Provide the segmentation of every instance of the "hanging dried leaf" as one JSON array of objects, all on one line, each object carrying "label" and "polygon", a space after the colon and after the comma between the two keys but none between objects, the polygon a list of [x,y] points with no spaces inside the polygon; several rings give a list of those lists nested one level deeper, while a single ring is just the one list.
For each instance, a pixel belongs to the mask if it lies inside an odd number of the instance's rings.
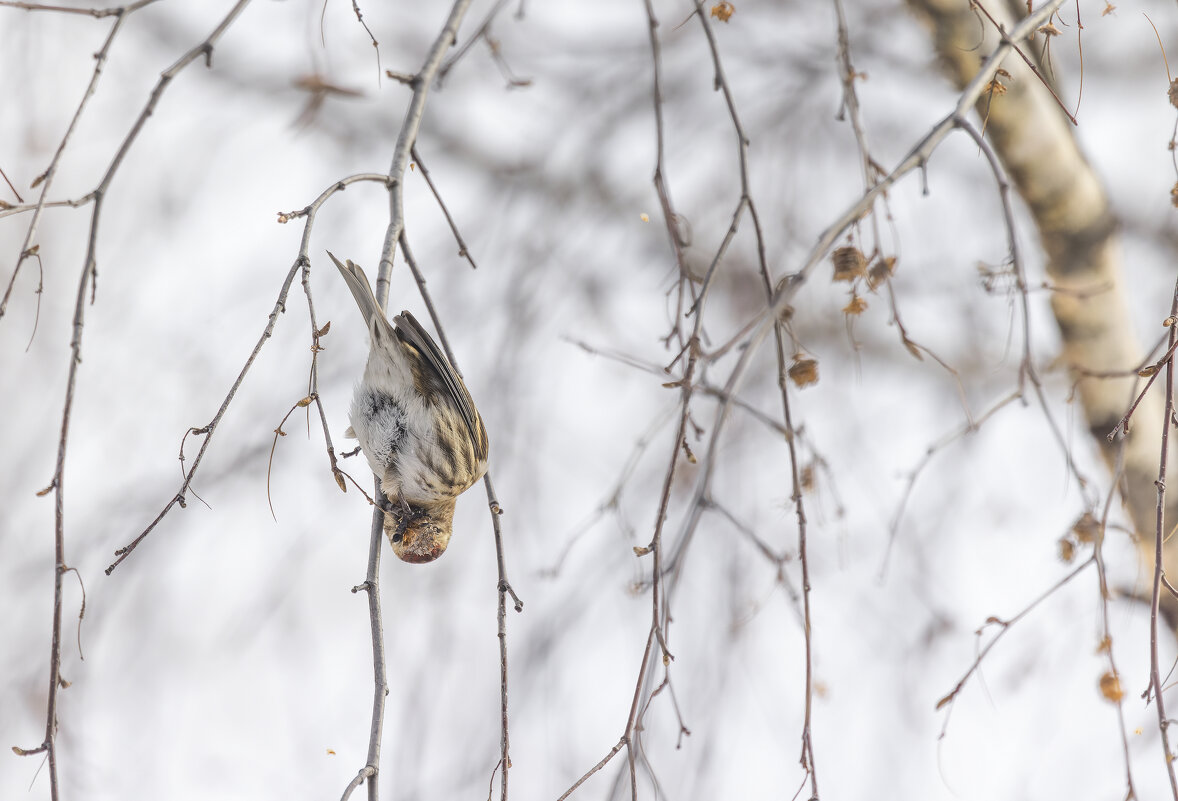
[{"label": "hanging dried leaf", "polygon": [[1076,539],[1081,543],[1090,544],[1096,541],[1101,529],[1100,523],[1091,512],[1086,512],[1076,521],[1071,530],[1076,535]]},{"label": "hanging dried leaf", "polygon": [[735,12],[735,8],[733,4],[727,0],[723,0],[710,8],[710,15],[722,22],[728,22],[731,17]]},{"label": "hanging dried leaf", "polygon": [[813,466],[807,465],[800,471],[799,480],[802,490],[806,492],[811,492],[814,488],[815,480]]},{"label": "hanging dried leaf", "polygon": [[878,260],[873,264],[869,271],[867,281],[869,289],[873,291],[895,273],[896,257],[887,257]]},{"label": "hanging dried leaf", "polygon": [[1074,560],[1076,551],[1076,545],[1069,537],[1065,536],[1058,541],[1059,558],[1065,563],[1070,563]]},{"label": "hanging dried leaf", "polygon": [[794,361],[788,371],[789,378],[800,388],[816,383],[818,379],[818,370],[817,361],[799,353],[794,356]]},{"label": "hanging dried leaf", "polygon": [[1101,694],[1105,699],[1118,704],[1124,698],[1124,692],[1121,686],[1118,676],[1110,671],[1105,673],[1101,676],[1099,684]]},{"label": "hanging dried leaf", "polygon": [[1007,87],[996,78],[987,83],[986,92],[995,95],[1004,95],[1007,91]]},{"label": "hanging dried leaf", "polygon": [[850,282],[866,274],[866,260],[863,254],[859,249],[852,246],[846,246],[835,249],[832,254],[832,260],[834,267],[833,281],[839,281]]},{"label": "hanging dried leaf", "polygon": [[863,313],[868,307],[867,301],[856,295],[851,300],[846,306],[842,308],[842,312],[847,315],[853,316],[857,316]]}]

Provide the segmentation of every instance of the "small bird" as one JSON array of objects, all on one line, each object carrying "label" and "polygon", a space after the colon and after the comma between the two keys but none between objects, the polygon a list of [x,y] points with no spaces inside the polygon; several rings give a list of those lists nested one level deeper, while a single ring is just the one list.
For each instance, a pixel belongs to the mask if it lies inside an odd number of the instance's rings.
[{"label": "small bird", "polygon": [[377,501],[384,514],[383,528],[398,558],[416,564],[435,560],[446,550],[451,537],[456,498],[481,478],[487,470],[489,445],[485,426],[464,383],[437,344],[408,311],[403,311],[390,322],[379,307],[364,271],[350,260],[344,264],[328,251],[352,293],[369,329],[370,351],[363,377],[354,390],[347,436],[357,438],[385,496]]}]

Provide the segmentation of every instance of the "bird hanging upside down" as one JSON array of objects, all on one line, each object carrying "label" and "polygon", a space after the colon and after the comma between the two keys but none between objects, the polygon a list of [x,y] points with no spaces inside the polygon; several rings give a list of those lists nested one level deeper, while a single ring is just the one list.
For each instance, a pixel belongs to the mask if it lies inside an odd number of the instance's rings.
[{"label": "bird hanging upside down", "polygon": [[377,501],[384,514],[383,527],[395,554],[404,561],[418,563],[433,561],[445,551],[451,537],[456,498],[484,476],[488,465],[488,437],[481,417],[463,381],[439,347],[409,312],[403,311],[390,322],[380,308],[363,270],[348,259],[345,265],[329,252],[363,314],[369,331],[370,351],[364,374],[354,391],[347,436],[356,438],[384,493]]}]

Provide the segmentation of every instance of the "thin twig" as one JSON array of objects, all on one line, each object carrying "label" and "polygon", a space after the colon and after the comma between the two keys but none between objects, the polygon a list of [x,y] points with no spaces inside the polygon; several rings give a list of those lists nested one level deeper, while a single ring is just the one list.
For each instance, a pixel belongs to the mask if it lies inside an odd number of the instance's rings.
[{"label": "thin twig", "polygon": [[[791,495],[797,523],[798,555],[802,573],[802,605],[805,665],[803,725],[801,735],[800,765],[809,780],[812,799],[819,797],[812,733],[813,687],[813,649],[810,570],[807,544],[808,520],[805,510],[797,447],[789,398],[784,327],[779,319],[774,326],[774,339],[777,374],[790,470]],[[751,187],[748,159],[749,138],[746,134],[724,71],[714,32],[702,0],[696,0],[695,13],[707,40],[714,70],[714,86],[722,92],[737,141],[737,160],[741,183],[741,198],[731,223],[729,237],[735,231],[742,208],[746,208],[753,223],[758,257],[758,270],[763,282],[767,303],[772,301],[774,282],[767,263],[765,240]],[[683,563],[682,558],[697,526],[699,515],[689,514],[690,526],[682,534],[677,555],[676,582]],[[859,141],[864,150],[865,176],[869,176],[870,158],[866,154],[865,138]],[[700,505],[710,497],[707,493],[693,497],[693,505]],[[845,97],[844,102],[855,103],[855,118],[857,122],[857,102]],[[862,130],[856,121],[857,134],[862,136]],[[849,65],[849,53],[843,48]],[[854,97],[853,86],[850,90],[850,98]]]},{"label": "thin twig", "polygon": [[[955,125],[967,133],[975,142],[987,160],[997,184],[1007,233],[1011,264],[1016,276],[1022,324],[1023,342],[1023,353],[1020,369],[1020,379],[1024,374],[1032,385],[1044,416],[1064,456],[1069,470],[1084,491],[1088,483],[1074,459],[1065,436],[1049,407],[1045,391],[1034,364],[1031,348],[1030,303],[1027,291],[1028,283],[1015,229],[1014,214],[1009,183],[996,153],[978,130],[961,117]],[[1089,506],[1095,505],[1095,497],[1088,497]]]},{"label": "thin twig", "polygon": [[[1148,373],[1146,383],[1132,402],[1128,410],[1107,437],[1110,442],[1114,440],[1118,433],[1127,432],[1130,419],[1140,403],[1161,372],[1162,365],[1171,365],[1178,344],[1171,341],[1164,355],[1147,369],[1137,371],[1139,376]],[[1174,327],[1171,326],[1171,334]]]},{"label": "thin twig", "polygon": [[[522,612],[523,604],[507,577],[502,540],[500,516],[504,513],[496,496],[489,472],[483,476],[492,523],[496,553],[498,578],[497,582],[498,600],[497,624],[500,647],[501,701],[501,755],[495,769],[502,768],[501,779],[501,801],[506,801],[510,765],[508,717],[508,673],[506,627],[506,596],[510,594],[516,612]],[[426,281],[408,244],[408,237],[402,228],[400,239],[400,248],[436,330],[441,344],[452,366],[462,376],[458,365],[431,297],[426,287]]]},{"label": "thin twig", "polygon": [[[999,33],[1004,44],[1011,44],[1013,49],[1022,59],[1044,87],[1050,92],[1060,109],[1073,125],[1078,125],[1077,119],[1067,107],[1046,78],[1040,72],[1037,65],[1023,51],[1017,44],[1022,38],[1015,35],[1007,37],[1004,27],[987,10],[980,0],[971,0],[972,7],[976,8],[984,14]],[[1044,19],[1040,20],[1040,24],[1047,22],[1055,15],[1056,11],[1061,3],[1054,5],[1051,11]],[[1042,8],[1036,15],[1041,15]],[[1036,24],[1036,31],[1040,25]]]},{"label": "thin twig", "polygon": [[1164,576],[1165,507],[1169,433],[1174,421],[1174,352],[1178,343],[1178,283],[1176,282],[1169,318],[1169,346],[1165,370],[1165,409],[1162,424],[1158,476],[1156,481],[1157,497],[1153,576],[1150,617],[1150,683],[1155,701],[1166,766],[1174,800],[1178,801],[1178,777],[1175,773],[1174,762],[1175,756],[1171,750],[1168,729],[1170,722],[1165,712],[1163,687],[1159,669],[1159,614],[1162,584]]},{"label": "thin twig", "polygon": [[[400,128],[386,181],[390,205],[390,221],[384,238],[375,287],[375,296],[382,311],[386,309],[395,248],[402,241],[405,221],[403,195],[404,176],[421,121],[428,92],[444,54],[455,40],[458,29],[471,0],[456,0],[444,25],[428,52],[422,66],[408,84],[414,90]],[[380,751],[387,683],[384,673],[384,644],[379,599],[378,570],[383,537],[383,512],[378,508],[373,510],[367,580],[363,586],[368,591],[374,664],[375,690],[367,766],[360,773],[368,777],[368,799],[375,801],[379,798]],[[376,484],[375,496],[380,497],[380,477],[374,477]],[[351,786],[345,792],[345,799],[352,790]],[[504,788],[507,767],[505,763]]]},{"label": "thin twig", "polygon": [[[1096,567],[1101,606],[1101,616],[1102,636],[1100,647],[1105,652],[1109,667],[1109,672],[1117,682],[1117,690],[1120,691],[1120,675],[1115,661],[1113,640],[1111,630],[1109,606],[1110,593],[1104,559],[1103,548],[1108,527],[1108,518],[1111,507],[1124,471],[1124,445],[1123,440],[1117,453],[1109,490],[1106,497],[1099,527],[1095,535],[1093,557]],[[1131,758],[1124,711],[1123,697],[1109,698],[1116,703],[1118,723],[1118,732],[1121,739],[1127,786],[1126,799],[1137,799],[1132,773]]]},{"label": "thin twig", "polygon": [[36,210],[39,206],[43,208],[51,208],[68,207],[77,208],[92,202],[95,198],[92,192],[75,199],[66,199],[41,203],[33,203],[16,205],[0,202],[0,219]]},{"label": "thin twig", "polygon": [[[369,801],[378,801],[381,744],[384,725],[385,707],[388,690],[386,663],[386,653],[380,597],[379,569],[383,544],[385,537],[383,529],[383,513],[378,506],[374,511],[371,524],[368,563],[365,582],[351,589],[353,593],[364,591],[367,595],[373,656],[374,689],[368,752],[366,764],[344,790],[341,801],[347,801],[353,791],[367,779]],[[374,477],[374,495],[379,498],[382,491],[379,477]]]},{"label": "thin twig", "polygon": [[477,269],[477,265],[474,261],[467,246],[460,233],[457,226],[431,178],[430,174],[421,159],[415,144],[410,147],[412,157],[438,204],[451,230],[460,249],[458,255],[468,261],[473,269]]},{"label": "thin twig", "polygon": [[[94,93],[107,61],[113,41],[130,14],[156,0],[140,0],[129,5],[112,9],[96,10],[72,9],[5,2],[0,4],[21,8],[63,11],[73,13],[87,13],[97,17],[115,16],[115,20],[101,48],[94,54],[95,64],[90,80],[83,95],[47,169],[33,183],[34,188],[40,184],[41,192],[36,203],[31,205],[33,216],[26,231],[15,266],[0,303],[0,320],[4,315],[17,277],[24,261],[32,253],[32,245],[43,209],[50,204],[46,202],[49,190],[53,183],[63,154],[89,99]],[[38,311],[40,306],[40,293],[37,297]],[[86,197],[94,197],[93,192]],[[66,200],[68,205],[76,205]]]},{"label": "thin twig", "polygon": [[84,8],[25,2],[21,0],[0,0],[0,7],[8,7],[30,11],[40,11],[84,15],[96,18],[103,18],[112,16],[121,17],[157,0],[140,0],[123,6],[110,8]]},{"label": "thin twig", "polygon": [[436,76],[443,57],[456,39],[458,28],[472,0],[455,0],[447,20],[428,52],[422,66],[412,79],[413,94],[403,120],[393,153],[389,174],[390,221],[384,237],[375,288],[375,296],[382,309],[386,306],[395,249],[399,243],[405,222],[403,190],[404,176],[421,122],[430,86]]},{"label": "thin twig", "polygon": [[665,665],[673,658],[666,644],[662,609],[663,561],[662,535],[680,451],[687,452],[686,435],[690,417],[690,403],[694,387],[695,369],[700,356],[699,335],[702,328],[703,305],[715,271],[709,271],[697,295],[693,286],[689,290],[695,299],[693,332],[684,340],[681,331],[684,284],[690,284],[683,251],[684,243],[678,227],[678,217],[671,203],[663,172],[664,136],[661,77],[661,49],[657,33],[658,23],[651,0],[645,0],[652,64],[652,101],[656,124],[656,161],[653,180],[662,208],[664,220],[678,269],[679,304],[673,328],[667,339],[677,338],[682,346],[672,366],[686,353],[687,358],[681,376],[674,384],[679,390],[680,415],[656,512],[653,536],[648,545],[634,549],[638,557],[653,554],[651,619],[623,732],[617,744],[593,767],[584,774],[559,797],[561,801],[573,793],[581,784],[611,761],[622,749],[626,750],[632,800],[637,800],[636,744],[639,736],[644,694],[654,675],[651,669],[654,645],[658,642]]},{"label": "thin twig", "polygon": [[523,604],[507,579],[500,521],[503,511],[495,494],[489,473],[484,475],[484,480],[493,527],[497,569],[497,636],[499,641],[501,694],[500,700],[501,752],[498,764],[502,767],[500,800],[506,801],[508,790],[508,773],[511,765],[508,708],[508,663],[506,621],[506,595],[510,594],[514,602],[514,608],[517,613],[523,611]]},{"label": "thin twig", "polygon": [[331,197],[353,183],[369,181],[387,183],[387,175],[365,173],[347,177],[336,182],[318,196],[312,204],[300,210],[279,214],[279,221],[284,222],[299,218],[306,218],[299,253],[287,274],[266,324],[253,349],[210,423],[198,430],[205,435],[205,439],[175,496],[168,502],[154,520],[132,541],[115,552],[117,559],[105,569],[108,575],[121,563],[158,524],[175,504],[184,508],[186,494],[212,439],[214,433],[262,348],[272,335],[279,316],[285,311],[288,293],[296,275],[308,259],[308,252],[312,227],[318,210]]},{"label": "thin twig", "polygon": [[952,710],[957,698],[971,676],[978,672],[985,658],[990,651],[1007,632],[1048,598],[1071,581],[1084,570],[1095,562],[1095,557],[1090,557],[1071,571],[1034,599],[1014,616],[1005,620],[992,615],[974,634],[980,639],[986,627],[993,625],[999,629],[992,639],[978,652],[973,662],[951,691],[940,699],[935,706],[937,710],[947,708],[939,739],[945,736]]},{"label": "thin twig", "polygon": [[494,19],[506,4],[507,0],[498,0],[474,31],[466,40],[441,66],[438,71],[437,76],[439,82],[444,81],[451,70],[458,61],[462,59],[474,44],[486,35]]},{"label": "thin twig", "polygon": [[86,252],[78,281],[73,319],[68,373],[53,481],[55,512],[54,536],[55,546],[54,606],[46,715],[45,739],[40,747],[47,755],[52,801],[59,799],[56,740],[58,691],[61,685],[61,632],[63,575],[69,568],[65,560],[64,485],[68,438],[79,369],[82,359],[82,346],[87,290],[92,290],[96,279],[98,230],[102,201],[122,161],[169,81],[201,53],[210,56],[215,42],[249,0],[240,0],[209,36],[165,72],[139,118],[110,163],[96,190]]},{"label": "thin twig", "polygon": [[[707,354],[710,361],[718,359],[738,345],[744,345],[739,361],[729,375],[734,390],[742,384],[749,364],[763,342],[775,320],[790,303],[808,278],[847,229],[869,211],[875,200],[885,194],[895,183],[915,170],[923,170],[932,154],[958,125],[958,121],[965,119],[1013,46],[1027,37],[1066,0],[1049,0],[1044,6],[1020,22],[984,62],[975,76],[960,94],[953,110],[943,118],[916,143],[895,168],[852,204],[823,230],[798,271],[776,287],[771,305],[751,319],[727,342]],[[700,481],[710,479],[702,471]]]},{"label": "thin twig", "polygon": [[976,421],[972,420],[943,436],[929,446],[919,462],[908,474],[906,484],[889,528],[888,539],[879,574],[881,581],[886,574],[892,551],[909,501],[912,495],[917,480],[932,460],[941,450],[975,432],[985,423],[1002,409],[1017,400],[1022,400],[1022,391],[1016,390],[997,402],[982,414]]}]

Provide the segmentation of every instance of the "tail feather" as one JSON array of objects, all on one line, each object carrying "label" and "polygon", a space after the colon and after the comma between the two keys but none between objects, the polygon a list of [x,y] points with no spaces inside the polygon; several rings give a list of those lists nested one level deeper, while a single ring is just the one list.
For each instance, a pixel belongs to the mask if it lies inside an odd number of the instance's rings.
[{"label": "tail feather", "polygon": [[376,327],[375,333],[393,334],[392,325],[388,321],[378,304],[367,277],[361,268],[350,260],[344,264],[331,253],[327,253],[338,268],[353,296],[361,312],[370,331]]}]

